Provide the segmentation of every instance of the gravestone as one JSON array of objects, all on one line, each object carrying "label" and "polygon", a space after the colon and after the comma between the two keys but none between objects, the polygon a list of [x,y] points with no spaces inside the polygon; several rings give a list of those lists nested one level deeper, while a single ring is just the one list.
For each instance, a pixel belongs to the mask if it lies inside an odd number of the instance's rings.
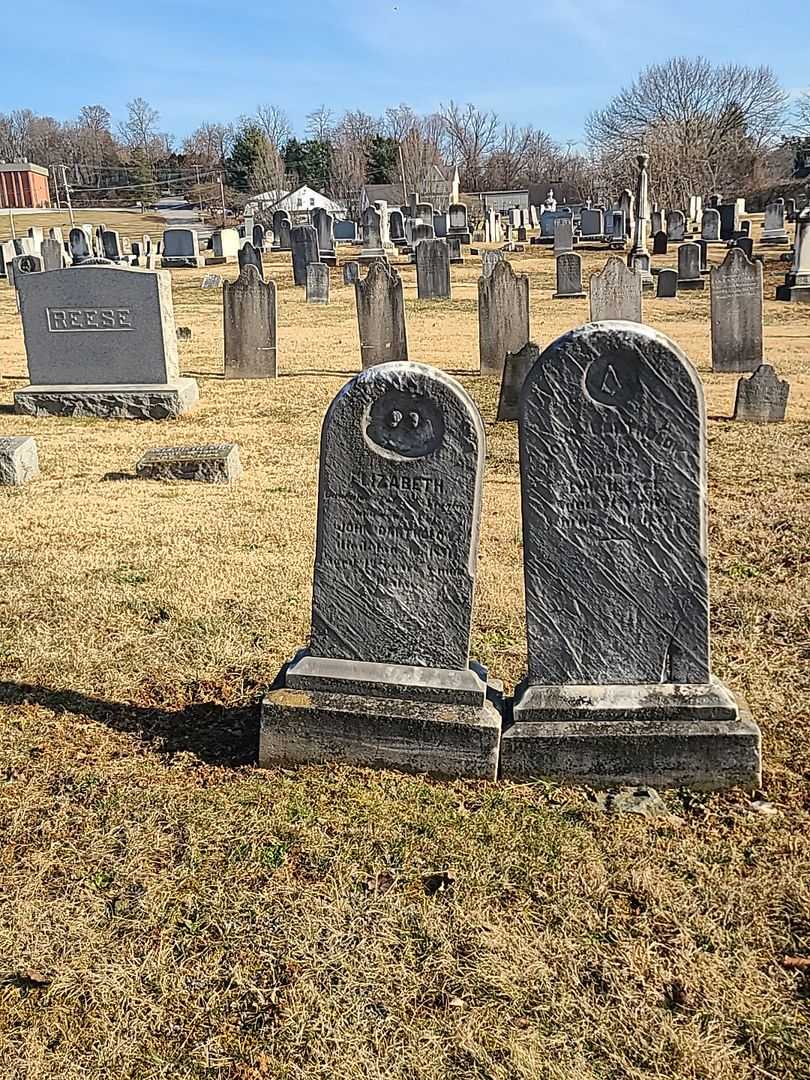
[{"label": "gravestone", "polygon": [[709,243],[717,243],[721,242],[720,235],[721,221],[719,211],[713,208],[707,208],[703,213],[701,227],[701,236],[703,240]]},{"label": "gravestone", "polygon": [[395,209],[390,212],[389,219],[389,235],[392,242],[396,247],[403,247],[407,246],[407,238],[405,234],[405,223],[403,215],[400,210]]},{"label": "gravestone", "polygon": [[0,486],[22,486],[37,478],[40,474],[38,462],[38,451],[35,439],[30,436],[22,436],[10,437],[0,437]]},{"label": "gravestone", "polygon": [[464,260],[461,247],[461,242],[458,237],[448,236],[447,242],[450,264],[463,264]]},{"label": "gravestone", "polygon": [[520,394],[526,377],[541,353],[539,349],[533,342],[529,342],[516,354],[508,353],[505,360],[501,382],[497,415],[497,421],[514,421],[518,419]]},{"label": "gravestone", "polygon": [[723,203],[718,208],[720,215],[720,237],[722,241],[730,241],[739,230],[739,213],[736,201],[728,204]]},{"label": "gravestone", "polygon": [[763,274],[761,262],[751,262],[740,248],[730,248],[722,265],[711,270],[711,320],[712,370],[722,372],[745,372],[755,370],[763,361]]},{"label": "gravestone", "polygon": [[100,233],[100,248],[102,256],[112,262],[118,262],[123,260],[123,251],[122,242],[119,233],[114,230],[103,229]]},{"label": "gravestone", "polygon": [[785,283],[776,288],[776,299],[795,302],[810,302],[810,205],[798,215],[796,222],[793,263],[790,271],[785,277]]},{"label": "gravestone", "polygon": [[344,285],[354,285],[357,281],[359,277],[360,264],[356,261],[351,261],[344,264],[342,268],[343,278]]},{"label": "gravestone", "polygon": [[41,248],[42,261],[44,271],[62,269],[64,265],[64,250],[63,245],[59,240],[50,238],[42,241]]},{"label": "gravestone", "polygon": [[148,450],[136,464],[136,474],[140,479],[192,481],[217,484],[232,483],[239,479],[242,474],[238,443],[223,443],[197,446],[162,447]]},{"label": "gravestone", "polygon": [[194,379],[180,378],[170,275],[161,271],[134,270],[86,263],[78,267],[21,276],[17,283],[31,386],[14,393],[15,411],[35,415],[49,414],[117,418],[163,419],[179,416],[198,402],[198,388]]},{"label": "gravestone", "polygon": [[336,242],[356,243],[357,239],[357,227],[355,222],[347,219],[335,221],[334,232]]},{"label": "gravestone", "polygon": [[701,250],[697,243],[688,242],[681,245],[678,250],[678,289],[683,290],[701,291],[706,287],[701,273]]},{"label": "gravestone", "polygon": [[772,246],[788,245],[791,241],[785,228],[785,200],[781,198],[766,205],[763,229],[760,239],[760,244]]},{"label": "gravestone", "polygon": [[319,261],[333,265],[336,265],[334,225],[334,217],[325,210],[320,208],[313,221],[318,239]]},{"label": "gravestone", "polygon": [[221,275],[214,273],[208,273],[203,278],[200,288],[205,289],[220,288],[223,284],[223,279]]},{"label": "gravestone", "polygon": [[449,207],[448,216],[448,237],[455,238],[462,244],[470,245],[471,239],[468,222],[468,213],[466,205],[462,203],[451,203]]},{"label": "gravestone", "polygon": [[594,238],[601,238],[604,232],[604,228],[603,215],[601,210],[588,208],[583,208],[580,217],[580,232],[583,239]]},{"label": "gravestone", "polygon": [[361,221],[363,244],[363,248],[358,258],[362,263],[385,257],[385,253],[383,245],[382,225],[380,212],[373,206],[369,206],[362,212]]},{"label": "gravestone", "polygon": [[557,219],[554,224],[554,254],[557,255],[573,250],[573,221],[571,216],[565,216]]},{"label": "gravestone", "polygon": [[79,265],[86,259],[91,257],[91,248],[84,230],[79,228],[72,228],[69,233],[69,245],[73,266]]},{"label": "gravestone", "polygon": [[355,291],[362,365],[363,369],[388,362],[407,361],[408,354],[402,282],[397,271],[383,259],[371,263],[365,280],[359,278],[355,284]]},{"label": "gravestone", "polygon": [[684,241],[686,228],[685,217],[682,211],[678,210],[670,210],[667,215],[667,235],[668,241],[676,242],[680,242]]},{"label": "gravestone", "polygon": [[291,224],[290,219],[286,211],[276,211],[273,215],[273,242],[271,250],[275,252],[291,250]]},{"label": "gravestone", "polygon": [[553,295],[553,299],[583,298],[585,294],[582,288],[582,264],[581,256],[573,251],[557,255],[556,262],[556,291]]},{"label": "gravestone", "polygon": [[264,272],[261,251],[255,248],[251,241],[244,241],[238,249],[237,254],[238,264],[241,271],[247,265],[251,265],[255,267],[260,277],[264,279]]},{"label": "gravestone", "polygon": [[518,242],[523,243],[527,242],[528,236],[526,227],[521,225],[517,229],[517,238]]},{"label": "gravestone", "polygon": [[619,198],[619,210],[623,216],[623,230],[622,239],[628,239],[633,237],[635,229],[635,197],[629,189],[625,189],[621,194]]},{"label": "gravestone", "polygon": [[199,251],[199,240],[197,232],[193,229],[177,227],[164,230],[161,264],[163,268],[198,268],[204,266],[204,260]]},{"label": "gravestone", "polygon": [[668,268],[660,270],[657,279],[657,290],[656,294],[657,298],[676,298],[678,290],[678,271]]},{"label": "gravestone", "polygon": [[761,364],[749,378],[741,378],[737,385],[733,420],[761,423],[784,422],[790,387],[788,381],[780,379],[771,365]]},{"label": "gravestone", "polygon": [[225,282],[223,290],[225,379],[252,379],[275,378],[277,373],[277,354],[276,287],[273,281],[263,282],[254,264],[248,262],[241,269],[238,279],[234,282]]},{"label": "gravestone", "polygon": [[[229,263],[237,260],[240,250],[239,235],[236,229],[226,228],[215,230],[211,237],[213,254],[216,259],[222,259]],[[257,225],[253,231],[261,230],[261,226]],[[257,249],[261,253],[261,243]]]},{"label": "gravestone", "polygon": [[374,367],[358,375],[339,393],[326,414],[321,440],[317,531],[310,645],[285,667],[262,705],[259,764],[344,761],[449,776],[496,777],[501,714],[488,697],[487,672],[469,662],[470,629],[477,554],[485,446],[484,428],[476,406],[457,382],[436,368],[400,363]]},{"label": "gravestone", "polygon": [[667,254],[668,248],[668,240],[667,233],[662,230],[656,232],[653,237],[653,244],[652,255],[660,255]]},{"label": "gravestone", "polygon": [[435,239],[433,228],[431,224],[417,222],[411,226],[411,244],[414,249],[418,243],[424,240],[431,240]]},{"label": "gravestone", "polygon": [[485,251],[481,253],[482,267],[482,272],[484,276],[490,276],[496,265],[504,260],[504,254],[499,251]]},{"label": "gravestone", "polygon": [[653,236],[662,231],[666,237],[665,223],[663,213],[659,210],[652,210],[650,218],[650,226]]},{"label": "gravestone", "polygon": [[419,241],[415,250],[416,262],[417,292],[419,300],[450,299],[451,293],[449,249],[443,240],[436,239]]},{"label": "gravestone", "polygon": [[754,258],[753,250],[754,244],[753,238],[749,236],[740,236],[733,241],[733,246],[741,249],[750,260]]},{"label": "gravestone", "polygon": [[757,787],[760,782],[760,737],[746,709],[710,672],[707,558],[705,415],[701,382],[690,362],[674,343],[649,327],[614,323],[583,326],[558,338],[539,358],[522,387],[519,422],[528,672],[516,691],[512,725],[503,733],[500,775],[514,779],[541,777],[602,787],[637,785],[715,789],[734,786]]},{"label": "gravestone", "polygon": [[638,322],[642,322],[642,278],[626,266],[621,258],[610,255],[603,270],[592,275],[590,279],[590,317],[592,322],[620,320]]},{"label": "gravestone", "polygon": [[700,249],[700,265],[701,273],[705,275],[709,273],[708,254],[708,242],[700,237],[699,239],[695,241]]},{"label": "gravestone", "polygon": [[308,265],[319,262],[319,254],[316,229],[306,224],[292,228],[291,233],[291,241],[293,276],[295,286],[306,286]]},{"label": "gravestone", "polygon": [[433,220],[434,237],[444,239],[448,236],[447,219],[447,214],[434,213]]},{"label": "gravestone", "polygon": [[508,261],[502,260],[497,263],[490,274],[483,273],[478,282],[479,343],[481,374],[501,376],[506,355],[518,353],[530,339],[529,320],[529,280],[526,274],[516,275]]},{"label": "gravestone", "polygon": [[330,289],[330,278],[329,267],[322,263],[311,262],[307,266],[306,291],[306,303],[325,305],[329,303]]},{"label": "gravestone", "polygon": [[265,234],[265,230],[263,225],[259,223],[255,223],[251,231],[249,238],[254,247],[260,252],[264,250]]}]

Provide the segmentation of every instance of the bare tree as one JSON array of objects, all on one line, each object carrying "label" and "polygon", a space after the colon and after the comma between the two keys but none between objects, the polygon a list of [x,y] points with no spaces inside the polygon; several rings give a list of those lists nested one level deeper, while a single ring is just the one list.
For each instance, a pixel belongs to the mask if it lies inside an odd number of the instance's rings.
[{"label": "bare tree", "polygon": [[164,133],[160,133],[157,128],[159,113],[143,97],[137,97],[127,103],[128,118],[120,127],[121,138],[130,151],[137,151],[149,161],[153,161],[169,150],[169,137]]},{"label": "bare tree", "polygon": [[323,142],[329,142],[333,132],[333,122],[334,118],[330,109],[326,105],[322,105],[306,117],[306,132],[309,138]]},{"label": "bare tree", "polygon": [[794,111],[797,130],[800,136],[810,138],[810,91],[800,96],[795,105]]},{"label": "bare tree", "polygon": [[624,88],[606,107],[591,114],[585,123],[590,146],[607,171],[624,187],[633,177],[632,157],[642,148],[649,153],[655,194],[670,206],[684,205],[686,195],[726,186],[739,187],[756,172],[756,165],[777,142],[785,123],[786,97],[771,68],[726,64],[717,67],[705,59],[677,58],[646,68],[630,86]]},{"label": "bare tree", "polygon": [[183,141],[183,152],[192,164],[213,168],[221,166],[228,152],[233,140],[233,130],[231,126],[217,123],[206,123],[201,125]]},{"label": "bare tree", "polygon": [[486,112],[478,109],[471,103],[461,107],[451,100],[447,106],[441,106],[439,114],[442,120],[446,147],[444,156],[458,165],[463,186],[468,191],[480,190],[486,160],[497,144],[498,118],[494,112]]},{"label": "bare tree", "polygon": [[441,143],[444,137],[445,128],[442,118],[435,114],[420,118],[409,105],[401,104],[386,110],[383,129],[385,134],[398,143],[401,171],[404,175],[405,196],[411,191],[428,195],[436,185],[436,180],[446,175],[446,164],[441,151]]},{"label": "bare tree", "polygon": [[273,147],[280,151],[291,136],[292,131],[288,117],[284,110],[272,104],[257,105],[256,118],[265,135]]}]

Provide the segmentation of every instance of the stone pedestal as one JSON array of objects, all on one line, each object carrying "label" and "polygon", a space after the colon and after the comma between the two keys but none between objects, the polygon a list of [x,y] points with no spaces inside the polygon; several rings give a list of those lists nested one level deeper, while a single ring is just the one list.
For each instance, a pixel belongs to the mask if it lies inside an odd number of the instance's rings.
[{"label": "stone pedestal", "polygon": [[734,697],[721,683],[714,681],[704,685],[521,686],[517,691],[511,724],[503,731],[500,774],[505,779],[548,778],[600,788],[631,785],[719,790],[735,786],[754,789],[761,784],[761,736],[743,701]]},{"label": "stone pedestal", "polygon": [[262,702],[259,765],[340,762],[362,766],[392,768],[431,775],[494,779],[497,774],[502,712],[500,683],[488,682],[482,669],[462,671],[359,662],[312,657],[302,652],[282,672]]},{"label": "stone pedestal", "polygon": [[199,400],[198,384],[191,378],[182,378],[171,384],[47,385],[31,385],[14,393],[15,413],[36,416],[52,415],[117,419],[138,419],[155,420],[176,418],[193,408]]}]

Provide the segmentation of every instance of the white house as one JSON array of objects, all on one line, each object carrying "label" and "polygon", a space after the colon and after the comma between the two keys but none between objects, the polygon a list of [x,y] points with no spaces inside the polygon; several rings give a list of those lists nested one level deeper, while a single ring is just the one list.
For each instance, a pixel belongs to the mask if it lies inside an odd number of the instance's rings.
[{"label": "white house", "polygon": [[278,210],[287,211],[290,215],[304,213],[319,208],[339,217],[345,216],[346,211],[344,207],[306,185],[302,185],[291,192],[267,192],[252,196],[246,207],[246,214],[260,209],[266,216]]}]

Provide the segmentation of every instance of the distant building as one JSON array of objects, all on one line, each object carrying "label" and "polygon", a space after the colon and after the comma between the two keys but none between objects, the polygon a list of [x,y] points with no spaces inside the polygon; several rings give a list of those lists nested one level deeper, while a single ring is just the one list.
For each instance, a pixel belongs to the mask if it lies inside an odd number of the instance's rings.
[{"label": "distant building", "polygon": [[475,197],[481,201],[482,206],[486,209],[493,209],[498,212],[504,212],[513,209],[529,209],[529,189],[519,189],[517,190],[508,190],[476,192]]},{"label": "distant building", "polygon": [[345,208],[321,193],[304,184],[290,192],[267,192],[252,196],[246,207],[246,212],[258,210],[265,214],[270,214],[278,210],[285,211],[291,215],[304,214],[317,208],[325,210],[338,217],[345,216]]},{"label": "distant building", "polygon": [[49,185],[49,172],[47,168],[23,161],[10,163],[0,162],[0,208],[49,208],[51,204]]}]

